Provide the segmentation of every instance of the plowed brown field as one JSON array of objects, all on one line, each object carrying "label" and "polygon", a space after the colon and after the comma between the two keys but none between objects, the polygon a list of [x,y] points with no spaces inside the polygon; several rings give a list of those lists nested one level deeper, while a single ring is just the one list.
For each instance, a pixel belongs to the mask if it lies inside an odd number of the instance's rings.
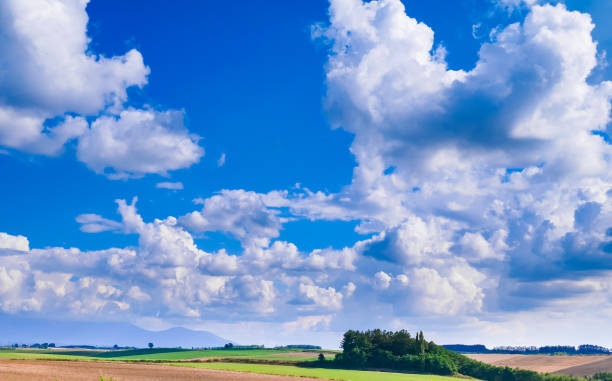
[{"label": "plowed brown field", "polygon": [[579,365],[564,369],[556,373],[560,374],[564,374],[581,377],[591,376],[597,373],[612,373],[612,356],[607,356],[607,358],[600,360]]},{"label": "plowed brown field", "polygon": [[579,376],[589,376],[599,372],[612,372],[612,356],[603,355],[565,356],[535,355],[492,354],[468,354],[467,357],[493,365],[531,370],[543,373],[548,373],[565,374]]},{"label": "plowed brown field", "polygon": [[121,381],[194,381],[198,380],[209,381],[236,381],[240,380],[253,381],[280,381],[313,380],[313,379],[243,373],[224,371],[171,366],[165,365],[130,363],[86,361],[55,361],[33,360],[14,360],[0,359],[0,380],[7,381],[99,381],[101,376],[105,378]]}]

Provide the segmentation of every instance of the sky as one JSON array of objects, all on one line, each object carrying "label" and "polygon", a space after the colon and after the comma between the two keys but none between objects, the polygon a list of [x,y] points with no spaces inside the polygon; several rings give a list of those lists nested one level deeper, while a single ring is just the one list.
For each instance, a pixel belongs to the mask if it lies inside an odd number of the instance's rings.
[{"label": "sky", "polygon": [[479,0],[444,1],[380,0],[244,1],[230,2],[192,1],[46,0],[2,0],[0,10],[0,315],[71,322],[128,322],[152,331],[176,326],[209,331],[239,343],[276,344],[309,343],[335,348],[344,330],[372,328],[422,330],[436,342],[496,345],[592,344],[612,346],[607,323],[612,316],[612,161],[610,116],[612,75],[606,52],[612,50],[611,1]]}]

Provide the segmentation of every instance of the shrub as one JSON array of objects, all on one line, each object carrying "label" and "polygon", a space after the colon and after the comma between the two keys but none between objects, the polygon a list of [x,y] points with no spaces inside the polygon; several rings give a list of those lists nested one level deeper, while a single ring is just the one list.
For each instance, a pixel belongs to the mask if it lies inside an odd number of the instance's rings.
[{"label": "shrub", "polygon": [[591,380],[604,381],[612,381],[612,373],[597,373],[590,378]]}]

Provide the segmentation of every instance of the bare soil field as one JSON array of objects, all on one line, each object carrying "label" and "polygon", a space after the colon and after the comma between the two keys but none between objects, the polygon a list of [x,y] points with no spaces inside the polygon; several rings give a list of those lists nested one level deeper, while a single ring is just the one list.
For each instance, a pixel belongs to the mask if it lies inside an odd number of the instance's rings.
[{"label": "bare soil field", "polygon": [[607,356],[607,358],[601,360],[579,365],[564,369],[555,373],[582,377],[594,375],[595,373],[599,373],[603,372],[608,373],[612,373],[612,356]]},{"label": "bare soil field", "polygon": [[467,357],[493,365],[531,370],[543,373],[551,373],[581,376],[592,375],[599,372],[612,372],[612,356],[604,355],[587,355],[565,356],[535,355],[493,354],[468,354]]},{"label": "bare soil field", "polygon": [[[0,359],[0,381],[99,381],[101,376],[105,378],[121,381],[194,381],[198,380],[211,381],[236,381],[240,380],[253,381],[294,381],[299,380],[291,377],[254,374],[215,370],[180,367],[166,365],[123,363],[115,362],[81,361],[12,360],[6,359]],[[313,380],[315,379],[299,378],[301,380]]]}]

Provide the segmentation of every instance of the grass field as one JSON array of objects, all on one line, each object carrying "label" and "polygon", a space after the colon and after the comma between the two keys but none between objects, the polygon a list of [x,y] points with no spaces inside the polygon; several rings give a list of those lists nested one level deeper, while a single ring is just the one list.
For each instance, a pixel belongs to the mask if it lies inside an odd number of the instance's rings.
[{"label": "grass field", "polygon": [[184,360],[200,358],[238,357],[247,358],[255,356],[260,357],[271,356],[289,352],[285,350],[275,350],[258,349],[254,350],[192,350],[165,352],[129,354],[133,351],[124,351],[127,353],[109,352],[93,356],[99,358],[123,360],[150,360],[154,361],[159,360]]},{"label": "grass field", "polygon": [[[317,361],[317,356],[312,357],[304,356],[305,357],[295,356],[285,356],[279,355],[267,354],[265,355],[239,356],[238,358],[243,359],[258,360],[277,361],[290,362],[294,362]],[[328,359],[333,359],[333,356],[327,356],[325,357]]]},{"label": "grass field", "polygon": [[[59,349],[51,350],[6,350],[0,351],[0,358],[15,359],[37,359],[60,360],[108,360],[131,361],[176,361],[203,358],[234,358],[260,360],[271,360],[291,362],[309,361],[316,360],[311,353],[288,349],[269,349],[221,350],[191,350],[155,348],[151,349],[126,350],[95,352],[67,350],[63,351]],[[334,357],[328,353],[329,358]],[[290,353],[294,356],[286,356]],[[300,356],[301,352],[305,354]]]},{"label": "grass field", "polygon": [[214,363],[176,363],[171,365],[200,368],[264,374],[289,376],[318,378],[331,380],[354,381],[457,381],[458,378],[433,375],[394,373],[380,372],[337,369],[309,368],[281,365],[253,364],[229,363],[216,362]]}]

